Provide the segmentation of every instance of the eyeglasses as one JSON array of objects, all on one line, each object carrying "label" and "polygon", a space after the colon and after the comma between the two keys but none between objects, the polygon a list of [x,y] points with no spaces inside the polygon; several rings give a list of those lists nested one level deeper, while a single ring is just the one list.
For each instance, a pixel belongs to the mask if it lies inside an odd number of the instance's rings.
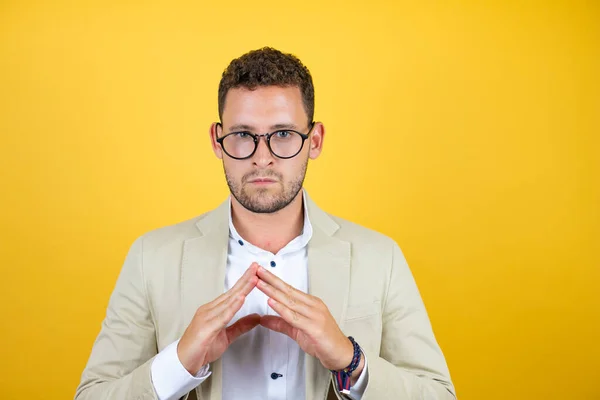
[{"label": "eyeglasses", "polygon": [[[216,139],[228,156],[238,160],[248,159],[255,153],[261,137],[265,137],[267,146],[272,154],[277,157],[283,159],[289,159],[295,157],[302,150],[304,142],[309,136],[314,126],[314,122],[311,122],[309,132],[306,134],[290,129],[284,129],[265,134],[256,134],[246,131],[233,132]],[[221,122],[216,124],[223,129]]]}]

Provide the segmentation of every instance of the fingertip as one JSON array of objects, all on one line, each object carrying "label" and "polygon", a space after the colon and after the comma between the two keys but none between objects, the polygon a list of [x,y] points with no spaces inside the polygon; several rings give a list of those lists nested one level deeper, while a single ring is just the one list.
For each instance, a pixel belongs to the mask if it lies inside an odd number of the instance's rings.
[{"label": "fingertip", "polygon": [[250,264],[250,265],[245,272],[245,274],[252,274],[256,268],[256,263],[254,262]]},{"label": "fingertip", "polygon": [[261,316],[260,315],[255,313],[256,314],[252,314],[252,320],[257,324],[259,324],[261,320]]}]

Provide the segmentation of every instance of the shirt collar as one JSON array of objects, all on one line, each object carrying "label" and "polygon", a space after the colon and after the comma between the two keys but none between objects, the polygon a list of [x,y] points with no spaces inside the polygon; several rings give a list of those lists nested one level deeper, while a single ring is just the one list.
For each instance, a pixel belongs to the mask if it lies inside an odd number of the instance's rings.
[{"label": "shirt collar", "polygon": [[[303,230],[301,234],[288,243],[284,248],[279,251],[279,255],[301,249],[305,247],[311,239],[313,231],[310,221],[308,213],[306,194],[305,190],[302,188],[304,219]],[[264,250],[257,247],[248,242],[239,235],[232,221],[231,204],[231,194],[228,198],[228,204],[229,232],[230,238],[233,238],[236,242],[241,243],[251,251],[254,252],[264,252]]]}]

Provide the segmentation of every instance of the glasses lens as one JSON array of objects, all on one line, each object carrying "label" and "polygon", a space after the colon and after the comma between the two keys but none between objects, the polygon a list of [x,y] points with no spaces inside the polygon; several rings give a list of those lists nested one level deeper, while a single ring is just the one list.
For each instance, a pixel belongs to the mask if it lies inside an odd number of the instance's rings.
[{"label": "glasses lens", "polygon": [[246,133],[241,132],[229,135],[225,137],[222,143],[224,150],[231,156],[237,158],[244,158],[250,156],[253,152],[255,147],[255,143],[253,137]]},{"label": "glasses lens", "polygon": [[272,150],[274,154],[280,157],[291,157],[297,154],[300,150],[303,144],[302,136],[298,133],[293,131],[279,131],[270,136],[270,145]]}]

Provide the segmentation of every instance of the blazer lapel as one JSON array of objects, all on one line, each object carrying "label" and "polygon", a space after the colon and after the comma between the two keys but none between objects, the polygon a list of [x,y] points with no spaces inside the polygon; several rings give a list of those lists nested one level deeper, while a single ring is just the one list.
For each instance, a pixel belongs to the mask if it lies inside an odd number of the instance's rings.
[{"label": "blazer lapel", "polygon": [[[307,206],[310,220],[313,227],[313,235],[308,245],[308,271],[309,281],[308,290],[309,294],[322,299],[337,323],[341,327],[348,301],[351,257],[351,248],[350,243],[331,236],[340,228],[338,224],[315,204],[307,195]],[[319,360],[306,354],[305,359],[305,368],[306,378],[305,385],[307,398],[325,398],[331,379],[331,373],[323,367]]]},{"label": "blazer lapel", "polygon": [[[184,245],[181,268],[181,302],[183,309],[184,320],[185,326],[189,325],[198,307],[213,300],[224,292],[225,273],[227,258],[229,230],[228,220],[229,216],[229,199],[216,209],[208,213],[195,224],[201,232],[200,236],[186,240]],[[222,369],[221,358],[211,364],[212,375],[196,389],[197,399],[204,399],[221,400],[221,375]]]}]

